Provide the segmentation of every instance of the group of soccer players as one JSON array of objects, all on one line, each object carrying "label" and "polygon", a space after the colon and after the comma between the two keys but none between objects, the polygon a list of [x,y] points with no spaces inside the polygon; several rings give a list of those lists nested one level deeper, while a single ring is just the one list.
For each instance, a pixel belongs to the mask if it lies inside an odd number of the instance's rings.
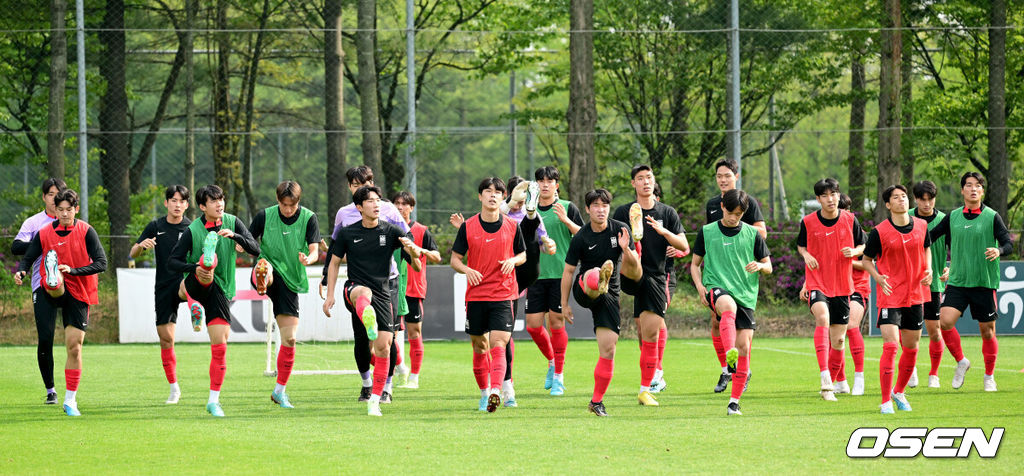
[{"label": "group of soccer players", "polygon": [[[773,273],[765,222],[755,199],[736,187],[739,171],[736,162],[722,159],[714,167],[720,193],[707,202],[705,220],[691,249],[677,212],[660,200],[660,188],[649,165],[631,168],[632,200],[611,212],[612,194],[600,187],[585,193],[586,222],[575,204],[559,197],[559,169],[548,165],[535,171],[534,179],[486,177],[478,184],[479,213],[467,219],[456,213],[449,220],[457,229],[449,265],[467,278],[465,330],[471,337],[473,374],[480,390],[479,411],[516,406],[512,374],[514,321],[520,297],[525,296],[526,329],[548,363],[545,387],[553,397],[565,394],[566,325],[575,323],[569,296],[590,312],[599,350],[589,411],[607,417],[603,399],[611,381],[620,326],[620,290],[633,296],[633,312],[640,348],[639,404],[656,406],[665,384],[662,361],[667,338],[665,316],[674,288],[673,260],[693,253],[689,270],[702,304],[710,308],[711,337],[722,371],[713,392],[723,392],[732,384],[727,414],[741,414],[739,402],[751,379],[750,357],[760,276]],[[815,320],[814,345],[820,372],[820,396],[831,402],[841,393],[864,394],[864,343],[859,324],[868,306],[869,275],[877,285],[877,323],[883,338],[879,377],[883,414],[911,410],[904,390],[916,386],[917,350],[922,328],[928,328],[931,363],[928,386],[939,387],[937,371],[945,346],[957,361],[952,386],[960,389],[971,363],[964,357],[955,323],[968,306],[982,333],[986,391],[996,391],[993,373],[997,353],[995,292],[999,284],[999,257],[1011,251],[1010,235],[998,214],[983,205],[984,178],[970,171],[960,181],[965,206],[944,214],[934,208],[937,186],[925,180],[912,187],[918,207],[910,210],[908,190],[900,184],[887,187],[880,198],[891,216],[866,235],[834,179],[819,180],[813,188],[821,209],[802,218],[796,246],[805,263],[806,280],[800,293]],[[309,291],[306,267],[316,263],[322,246],[316,214],[300,205],[302,187],[292,180],[276,187],[277,204],[259,211],[248,226],[224,210],[224,191],[215,184],[199,188],[194,199],[202,213],[194,222],[185,217],[191,192],[179,184],[165,190],[166,215],[150,222],[130,251],[133,258],[153,249],[156,266],[155,307],[162,362],[170,390],[166,404],[179,402],[174,337],[178,307],[186,302],[196,333],[205,325],[211,344],[209,414],[224,417],[219,396],[226,372],[225,357],[235,288],[235,256],[242,251],[255,257],[250,285],[271,300],[281,339],[272,401],[284,408],[294,408],[285,389],[295,360],[298,294]],[[324,314],[331,317],[341,262],[348,263],[341,299],[352,317],[355,361],[363,382],[358,399],[367,402],[367,414],[381,416],[380,404],[391,403],[394,377],[406,388],[418,388],[424,350],[421,326],[427,287],[425,265],[442,261],[437,245],[426,226],[410,220],[416,197],[403,191],[386,200],[367,166],[358,166],[346,173],[353,202],[337,211],[320,287]],[[62,309],[67,350],[65,414],[79,416],[76,393],[82,370],[81,350],[90,306],[97,303],[97,274],[106,270],[106,258],[94,228],[76,218],[79,196],[55,178],[41,185],[46,210],[25,221],[12,249],[23,256],[14,277],[18,284],[32,271],[33,302],[39,336],[37,356],[49,403],[58,402],[53,380],[52,342],[57,308]],[[844,349],[849,338],[855,368],[853,388],[846,383]],[[410,342],[409,367],[403,364],[404,330]],[[896,353],[903,346],[895,380]]]}]

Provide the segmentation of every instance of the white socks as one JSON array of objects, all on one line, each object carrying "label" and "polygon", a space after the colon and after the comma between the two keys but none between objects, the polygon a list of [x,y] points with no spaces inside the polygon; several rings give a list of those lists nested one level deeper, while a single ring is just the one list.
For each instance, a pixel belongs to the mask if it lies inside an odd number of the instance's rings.
[{"label": "white socks", "polygon": [[219,403],[219,397],[220,391],[214,390],[210,390],[210,393],[208,403]]}]

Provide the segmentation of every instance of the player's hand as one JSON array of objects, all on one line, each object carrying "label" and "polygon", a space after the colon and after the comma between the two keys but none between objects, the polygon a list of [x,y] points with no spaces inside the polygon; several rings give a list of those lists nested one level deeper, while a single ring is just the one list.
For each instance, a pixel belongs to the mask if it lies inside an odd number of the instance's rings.
[{"label": "player's hand", "polygon": [[998,248],[990,247],[991,248],[986,248],[985,252],[985,256],[988,261],[995,261],[999,259],[1000,255]]},{"label": "player's hand", "polygon": [[22,279],[26,274],[26,272],[22,271],[18,271],[13,274],[13,275],[16,285],[21,286],[23,283]]},{"label": "player's hand", "polygon": [[568,324],[574,324],[574,316],[573,311],[571,307],[568,303],[562,303],[561,307],[562,309],[562,315]]},{"label": "player's hand", "polygon": [[466,272],[467,281],[470,285],[474,286],[479,285],[482,280],[482,274],[474,269],[468,268]]},{"label": "player's hand", "polygon": [[329,318],[331,317],[331,309],[335,303],[335,299],[332,293],[326,297],[324,302],[323,307],[324,314]]},{"label": "player's hand", "polygon": [[71,269],[72,268],[68,265],[64,264],[60,264],[59,266],[58,264],[57,270],[62,273],[69,273]]},{"label": "player's hand", "polygon": [[449,222],[452,226],[456,228],[460,228],[465,221],[462,214],[457,212],[450,215]]},{"label": "player's hand", "polygon": [[756,273],[760,271],[761,267],[761,263],[760,263],[756,261],[752,261],[745,266],[745,270],[749,273]]},{"label": "player's hand", "polygon": [[236,235],[235,234],[232,230],[223,228],[217,232],[218,235],[225,238],[232,238]]},{"label": "player's hand", "polygon": [[512,273],[515,269],[515,263],[513,262],[513,258],[509,258],[504,260],[500,260],[499,262],[501,266],[501,270],[502,274],[508,274]]},{"label": "player's hand", "polygon": [[214,274],[213,270],[206,269],[201,266],[197,266],[195,269],[196,276],[200,282],[204,282],[212,280],[214,278]]},{"label": "player's hand", "polygon": [[813,270],[818,269],[818,263],[816,259],[812,256],[808,254],[805,258],[805,263],[808,268]]},{"label": "player's hand", "polygon": [[153,238],[148,238],[138,243],[140,247],[147,250],[152,249],[154,248],[156,244],[156,240]]},{"label": "player's hand", "polygon": [[563,205],[556,201],[552,207],[553,211],[559,219],[559,220],[564,222],[568,220],[567,216],[567,212]]},{"label": "player's hand", "polygon": [[327,286],[321,282],[318,287],[319,295],[321,299],[325,299],[325,293]]},{"label": "player's hand", "polygon": [[799,292],[799,299],[803,301],[809,301],[809,294],[805,283],[801,288]]},{"label": "player's hand", "polygon": [[629,233],[628,228],[624,227],[619,230],[617,239],[620,250],[627,250],[630,242],[630,237]]},{"label": "player's hand", "polygon": [[541,238],[543,245],[542,251],[548,255],[552,255],[556,254],[557,250],[557,245],[555,241],[550,238],[546,237]]},{"label": "player's hand", "polygon": [[666,251],[666,257],[670,258],[674,258],[677,257],[677,253],[681,253],[680,251],[675,248],[671,246],[667,246]]},{"label": "player's hand", "polygon": [[879,280],[877,280],[877,283],[880,287],[885,295],[888,296],[892,294],[892,288],[887,281],[889,277],[886,275],[881,275]]},{"label": "player's hand", "polygon": [[648,225],[650,225],[653,230],[660,235],[664,235],[667,231],[660,223],[659,221],[654,219],[653,215],[647,215],[645,218]]},{"label": "player's hand", "polygon": [[309,257],[305,253],[300,251],[298,254],[299,261],[303,267],[304,266],[311,264],[313,264],[309,262]]},{"label": "player's hand", "polygon": [[236,252],[240,253],[244,253],[244,249],[240,246],[242,245],[236,243],[234,249],[235,247]]},{"label": "player's hand", "polygon": [[927,286],[931,285],[933,278],[933,274],[932,270],[928,269],[925,273],[924,277],[921,281],[921,284]]},{"label": "player's hand", "polygon": [[706,306],[710,306],[710,302],[708,301],[707,292],[706,288],[702,284],[698,283],[696,286],[697,291],[700,297],[702,305]]},{"label": "player's hand", "polygon": [[948,281],[949,277],[949,267],[945,267],[941,276],[940,275],[940,280],[944,283]]},{"label": "player's hand", "polygon": [[856,256],[852,247],[844,247],[839,251],[841,251],[842,255],[847,258],[852,258]]}]

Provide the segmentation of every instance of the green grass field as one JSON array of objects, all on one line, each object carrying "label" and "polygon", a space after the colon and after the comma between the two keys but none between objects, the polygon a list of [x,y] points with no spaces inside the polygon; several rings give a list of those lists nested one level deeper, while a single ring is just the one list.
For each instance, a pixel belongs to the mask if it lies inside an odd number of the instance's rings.
[{"label": "green grass field", "polygon": [[[665,357],[667,390],[659,396],[661,407],[639,407],[636,402],[639,374],[636,340],[619,342],[615,375],[605,400],[611,418],[600,419],[587,412],[597,345],[592,341],[571,341],[566,369],[566,396],[548,397],[542,386],[546,363],[530,340],[519,340],[515,368],[518,408],[500,408],[494,415],[476,411],[478,393],[471,370],[468,342],[427,342],[420,390],[396,389],[395,403],[383,406],[384,418],[366,417],[364,403],[355,402],[359,384],[356,376],[294,375],[287,386],[296,410],[283,410],[269,401],[274,378],[263,376],[264,346],[229,344],[227,378],[220,398],[228,418],[215,420],[205,413],[209,348],[200,344],[177,347],[178,372],[183,394],[179,405],[164,405],[167,392],[157,345],[87,345],[83,351],[85,367],[78,397],[82,418],[65,417],[58,406],[45,406],[33,347],[0,347],[0,435],[0,473],[338,473],[395,472],[440,473],[731,473],[740,469],[753,474],[863,473],[899,470],[1020,474],[1024,449],[1024,373],[1024,337],[1002,337],[996,376],[999,393],[982,392],[983,365],[979,338],[964,338],[965,351],[974,364],[961,391],[951,390],[952,360],[946,353],[940,373],[943,389],[924,388],[928,354],[925,340],[918,365],[923,387],[907,390],[914,412],[880,416],[877,374],[881,340],[867,338],[867,396],[840,395],[838,404],[821,401],[817,393],[818,376],[811,338],[755,339],[752,363],[753,379],[742,403],[743,417],[726,417],[727,394],[711,393],[719,371],[708,339],[670,340]],[[981,460],[974,451],[967,460],[885,459],[850,460],[844,453],[851,431],[863,426],[910,427],[957,426],[1006,429],[997,458]],[[350,344],[300,345],[296,367],[354,367]],[[63,399],[63,348],[55,349],[57,384]]]}]

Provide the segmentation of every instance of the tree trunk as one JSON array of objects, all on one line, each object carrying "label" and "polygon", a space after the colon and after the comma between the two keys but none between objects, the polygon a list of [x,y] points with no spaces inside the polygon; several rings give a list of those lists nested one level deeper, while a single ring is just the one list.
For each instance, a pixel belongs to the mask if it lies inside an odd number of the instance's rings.
[{"label": "tree trunk", "polygon": [[215,182],[223,189],[227,198],[228,210],[233,213],[237,211],[237,185],[240,166],[233,152],[238,139],[231,134],[234,116],[230,106],[230,73],[229,68],[231,41],[227,21],[228,0],[217,0],[215,41],[217,58],[214,80],[213,102],[214,108],[213,120],[214,126],[214,135],[211,142],[214,162]]},{"label": "tree trunk", "polygon": [[[888,186],[900,183],[901,175],[900,159],[901,95],[901,80],[900,76],[902,49],[901,33],[897,29],[902,27],[900,0],[884,0],[884,10],[882,19],[881,64],[879,100],[879,120],[877,196],[880,201],[881,192]],[[879,202],[874,211],[875,223],[882,222],[887,216],[887,209],[884,204]]]},{"label": "tree trunk", "polygon": [[67,47],[66,18],[67,4],[66,0],[51,0],[50,24],[51,30],[50,50],[51,54],[48,109],[47,138],[47,172],[50,177],[65,179],[64,135],[64,117],[65,85],[67,78]]},{"label": "tree trunk", "polygon": [[252,189],[252,141],[254,106],[254,99],[260,60],[265,36],[265,29],[269,13],[269,0],[264,0],[261,15],[259,21],[259,28],[250,63],[247,73],[248,76],[245,107],[245,126],[243,130],[247,133],[243,136],[242,169],[241,177],[242,189],[245,195],[249,217],[255,216],[258,205]]},{"label": "tree trunk", "polygon": [[597,116],[594,83],[594,47],[592,31],[594,27],[594,0],[570,0],[570,79],[569,102],[567,110],[568,133],[567,140],[570,162],[569,196],[573,203],[584,203],[585,193],[594,186],[596,179],[595,140],[595,131]]},{"label": "tree trunk", "polygon": [[852,55],[851,68],[851,91],[853,98],[851,103],[850,114],[848,146],[848,183],[847,187],[852,203],[852,210],[863,211],[865,200],[867,195],[866,158],[864,137],[865,115],[867,101],[866,92],[865,66],[861,52],[857,51]]},{"label": "tree trunk", "polygon": [[989,51],[988,102],[988,150],[989,168],[987,180],[987,204],[1000,214],[1004,220],[1008,219],[1007,211],[1008,204],[1010,169],[1007,157],[1005,70],[1006,66],[1006,27],[1007,5],[1006,0],[991,0],[990,7]]},{"label": "tree trunk", "polygon": [[[185,64],[186,72],[185,97],[185,114],[186,118],[185,135],[185,160],[184,165],[185,185],[192,195],[195,191],[195,124],[194,93],[195,89],[194,80],[194,58],[193,54],[195,18],[198,7],[198,0],[185,0],[186,10],[185,38],[182,47],[186,54]],[[198,207],[190,206],[187,210],[189,218],[195,218]]]},{"label": "tree trunk", "polygon": [[324,43],[325,89],[324,93],[325,105],[326,175],[329,220],[333,231],[334,213],[350,200],[345,174],[346,170],[345,162],[347,142],[347,137],[344,121],[344,81],[342,60],[344,53],[342,46],[342,0],[324,0],[325,34]]},{"label": "tree trunk", "polygon": [[99,115],[100,132],[99,137],[100,163],[103,186],[107,189],[107,212],[112,236],[108,257],[110,268],[125,267],[129,256],[130,241],[119,236],[125,234],[130,218],[128,167],[130,160],[129,152],[127,115],[128,105],[126,90],[126,57],[124,23],[124,0],[107,0],[102,26],[103,30],[99,35],[104,57],[99,66],[100,74],[106,83],[106,89],[101,99]]},{"label": "tree trunk", "polygon": [[[376,0],[358,0],[358,29],[356,36],[358,75],[362,137],[363,164],[368,166],[374,171],[376,184],[385,189],[390,188],[386,179],[387,173],[382,168],[380,126],[378,99],[378,82],[375,57],[376,39]],[[389,190],[384,190],[385,195],[389,195]]]},{"label": "tree trunk", "polygon": [[[914,144],[916,133],[913,129],[914,123],[912,106],[912,92],[913,70],[912,58],[913,50],[911,40],[912,31],[904,31],[901,37],[902,44],[900,76],[901,86],[901,122],[900,126],[902,131],[900,147],[902,184],[911,190],[915,177],[915,167]],[[913,26],[908,24],[907,27]]]},{"label": "tree trunk", "polygon": [[147,134],[136,158],[129,171],[130,190],[133,194],[141,192],[142,187],[142,175],[156,141],[158,133],[160,129],[169,103],[172,97],[180,73],[185,63],[186,49],[184,34],[178,31],[179,46],[172,63],[171,69],[167,77]]}]

